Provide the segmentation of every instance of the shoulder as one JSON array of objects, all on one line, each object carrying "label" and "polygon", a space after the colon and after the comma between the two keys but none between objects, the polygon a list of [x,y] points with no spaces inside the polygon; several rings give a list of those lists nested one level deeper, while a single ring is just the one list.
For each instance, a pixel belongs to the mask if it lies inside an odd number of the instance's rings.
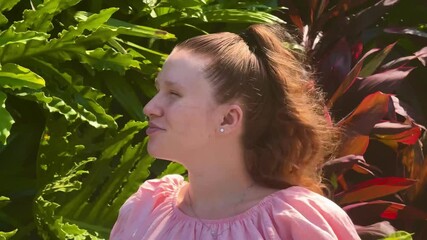
[{"label": "shoulder", "polygon": [[329,199],[321,195],[302,187],[294,186],[287,189],[281,190],[271,195],[272,213],[275,223],[285,227],[280,230],[282,238],[287,239],[310,239],[314,237],[317,239],[360,239],[357,234],[354,226],[351,220],[342,208]]},{"label": "shoulder", "polygon": [[318,209],[322,211],[327,210],[340,213],[345,214],[344,210],[331,200],[321,195],[303,187],[297,186],[292,186],[292,187],[279,191],[275,193],[275,197],[276,201],[283,202],[290,204],[294,208],[304,211],[304,209]]},{"label": "shoulder", "polygon": [[184,182],[183,176],[177,175],[167,175],[159,179],[151,179],[144,182],[135,193],[130,196],[121,207],[119,211],[119,215],[115,223],[110,236],[112,238],[118,238],[118,236],[124,236],[125,233],[125,229],[131,229],[134,224],[136,228],[144,225],[147,220],[148,222],[150,218],[155,217],[163,212],[172,210],[172,204],[170,204],[174,199],[174,194],[177,190]]},{"label": "shoulder", "polygon": [[159,193],[173,191],[178,187],[184,182],[184,178],[180,175],[176,174],[171,174],[158,179],[151,179],[146,181],[140,186],[138,190],[132,197],[140,197],[140,195],[144,195],[146,193]]},{"label": "shoulder", "polygon": [[[169,196],[169,195],[173,194],[176,190],[184,181],[183,177],[174,173],[173,175],[167,175],[159,179],[151,179],[144,182],[134,194],[129,197],[123,205],[121,210],[135,204],[143,203],[145,205],[152,203]],[[141,200],[145,200],[142,203]]]}]

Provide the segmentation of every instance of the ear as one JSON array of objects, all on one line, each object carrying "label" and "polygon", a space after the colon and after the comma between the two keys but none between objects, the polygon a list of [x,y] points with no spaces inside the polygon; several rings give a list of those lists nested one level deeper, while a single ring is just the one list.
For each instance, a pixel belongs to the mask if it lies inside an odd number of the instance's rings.
[{"label": "ear", "polygon": [[236,104],[232,104],[228,105],[223,113],[223,117],[220,126],[221,129],[224,129],[223,133],[229,133],[233,132],[238,131],[241,129],[243,121],[243,110],[240,105]]}]

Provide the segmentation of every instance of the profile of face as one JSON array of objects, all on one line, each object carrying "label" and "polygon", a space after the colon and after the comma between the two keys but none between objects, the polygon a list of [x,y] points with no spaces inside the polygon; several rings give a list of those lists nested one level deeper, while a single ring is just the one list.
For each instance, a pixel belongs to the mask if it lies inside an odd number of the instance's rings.
[{"label": "profile of face", "polygon": [[198,151],[204,151],[214,139],[218,132],[222,117],[221,112],[221,106],[217,104],[214,98],[214,90],[209,81],[206,77],[203,70],[210,61],[207,57],[195,54],[186,50],[179,50],[175,49],[169,56],[157,77],[156,82],[157,94],[148,102],[144,108],[144,114],[149,117],[149,126],[146,131],[149,138],[147,149],[150,155],[157,158],[181,162],[180,160]]}]

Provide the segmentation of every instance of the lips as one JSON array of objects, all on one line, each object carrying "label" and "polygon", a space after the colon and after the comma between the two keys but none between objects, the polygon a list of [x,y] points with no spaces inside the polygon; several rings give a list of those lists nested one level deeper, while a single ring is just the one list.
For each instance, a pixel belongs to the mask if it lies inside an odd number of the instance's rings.
[{"label": "lips", "polygon": [[162,128],[155,124],[151,122],[150,122],[147,129],[146,130],[146,134],[148,135],[152,135],[158,132],[166,130]]}]

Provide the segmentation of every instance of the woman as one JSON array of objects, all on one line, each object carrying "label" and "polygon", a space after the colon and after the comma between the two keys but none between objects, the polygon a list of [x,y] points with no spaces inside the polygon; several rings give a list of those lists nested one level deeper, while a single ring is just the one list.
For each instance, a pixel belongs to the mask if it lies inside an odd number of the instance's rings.
[{"label": "woman", "polygon": [[153,157],[179,162],[188,169],[189,183],[178,175],[170,175],[159,179],[146,181],[134,195],[129,198],[123,206],[111,234],[111,239],[319,239],[359,239],[350,219],[340,207],[321,195],[322,189],[319,167],[327,155],[331,154],[334,132],[324,113],[320,96],[309,80],[310,75],[294,54],[284,47],[283,41],[290,41],[278,26],[266,25],[253,25],[240,35],[226,32],[195,37],[177,45],[168,58],[156,80],[157,94],[144,108],[144,112],[149,118],[149,126],[146,131],[149,136],[148,151]]}]

